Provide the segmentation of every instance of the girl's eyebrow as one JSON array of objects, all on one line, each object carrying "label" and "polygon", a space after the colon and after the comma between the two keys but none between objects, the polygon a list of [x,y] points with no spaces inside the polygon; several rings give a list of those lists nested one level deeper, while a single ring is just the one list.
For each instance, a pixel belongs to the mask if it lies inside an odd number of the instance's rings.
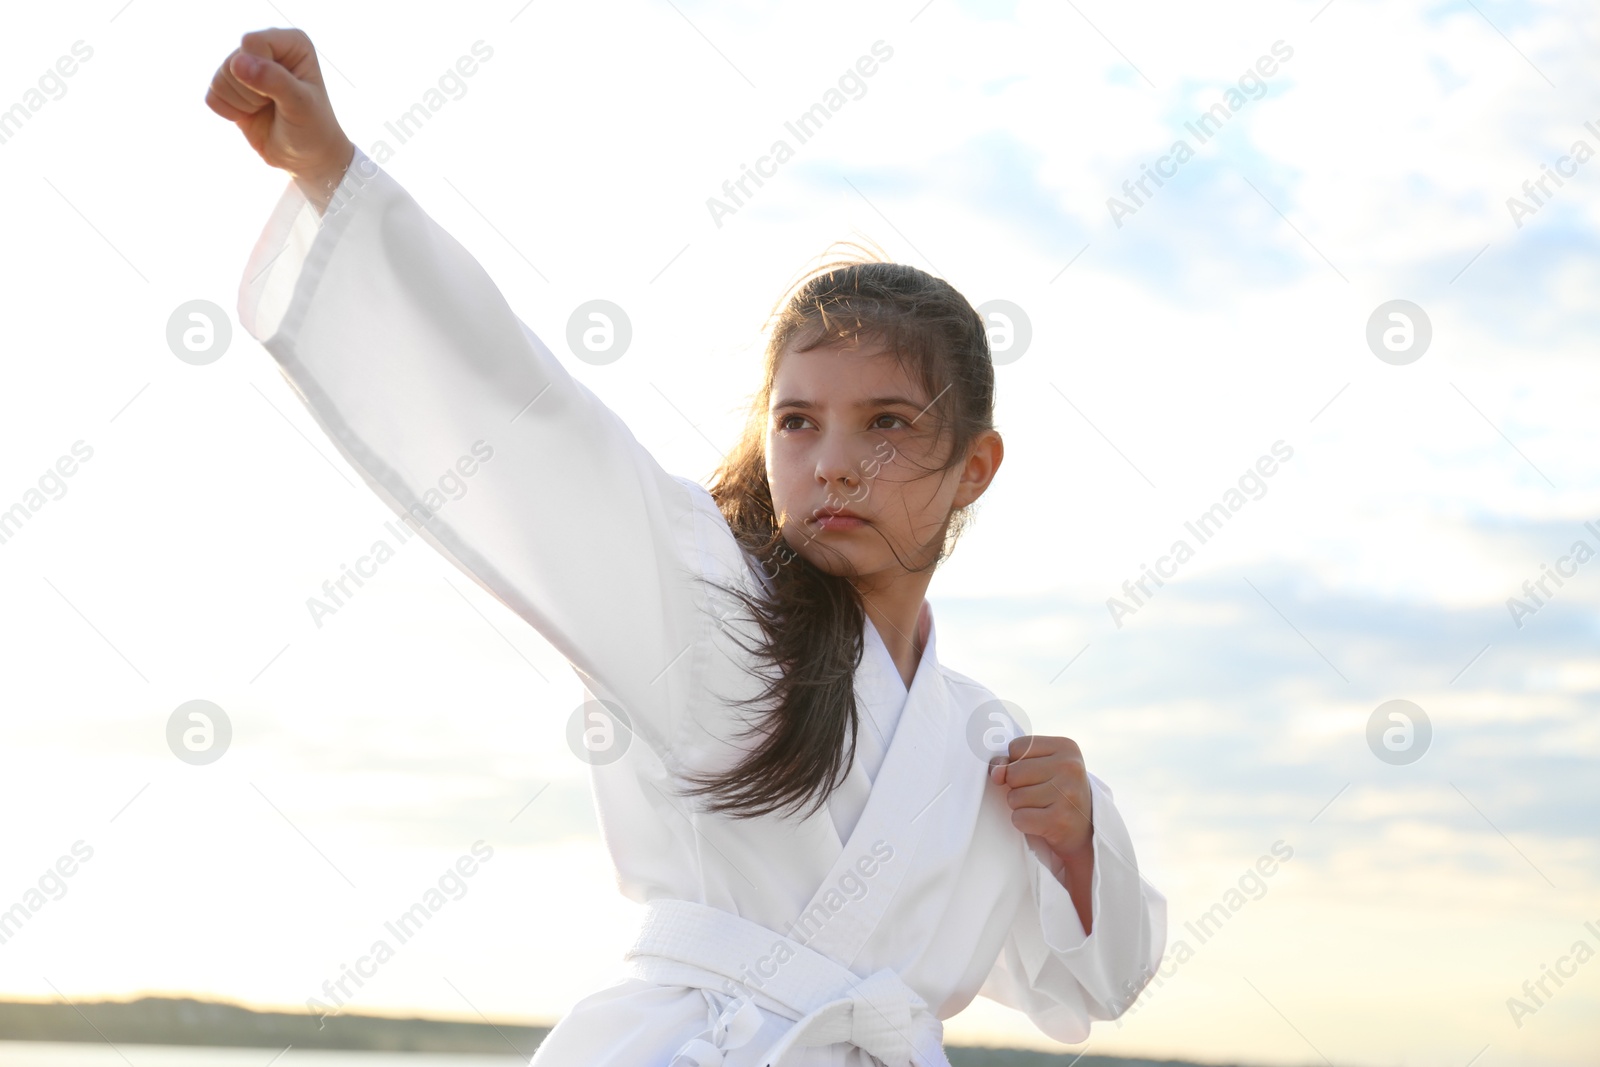
[{"label": "girl's eyebrow", "polygon": [[[864,398],[853,405],[858,408],[878,407],[900,405],[919,410],[924,406],[915,401],[901,396],[881,396]],[[816,402],[803,398],[786,398],[774,402],[771,407],[772,412],[788,408],[813,409],[817,407]]]}]

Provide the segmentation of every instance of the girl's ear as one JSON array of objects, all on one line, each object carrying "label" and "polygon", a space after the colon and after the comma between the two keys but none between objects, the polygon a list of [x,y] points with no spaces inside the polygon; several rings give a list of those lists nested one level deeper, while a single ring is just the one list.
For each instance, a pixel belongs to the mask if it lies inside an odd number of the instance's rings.
[{"label": "girl's ear", "polygon": [[988,488],[1003,461],[1004,453],[1003,439],[997,430],[990,429],[982,432],[975,438],[968,450],[968,457],[963,467],[954,502],[955,507],[964,507],[976,501]]}]

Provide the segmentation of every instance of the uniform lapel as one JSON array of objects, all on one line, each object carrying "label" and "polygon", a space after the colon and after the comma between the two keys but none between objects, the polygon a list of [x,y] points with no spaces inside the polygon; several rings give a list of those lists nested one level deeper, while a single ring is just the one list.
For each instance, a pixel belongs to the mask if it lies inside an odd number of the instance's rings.
[{"label": "uniform lapel", "polygon": [[915,861],[921,836],[940,818],[933,806],[949,785],[953,704],[937,660],[935,632],[926,602],[923,611],[929,613],[928,638],[889,747],[858,822],[807,905],[790,925],[789,935],[848,967],[878,924]]},{"label": "uniform lapel", "polygon": [[836,850],[830,853],[830,859],[843,847],[866,805],[876,774],[880,771],[900,715],[908,701],[908,689],[876,629],[868,618],[863,627],[863,661],[855,677],[855,691],[858,707],[859,724],[856,736],[856,752],[844,780],[828,800],[828,808],[835,831]]}]

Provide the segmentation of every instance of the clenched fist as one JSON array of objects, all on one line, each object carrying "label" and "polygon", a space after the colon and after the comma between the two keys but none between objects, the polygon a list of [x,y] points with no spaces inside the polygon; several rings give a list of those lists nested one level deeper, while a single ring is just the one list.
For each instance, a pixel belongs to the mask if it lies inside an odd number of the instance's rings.
[{"label": "clenched fist", "polygon": [[1079,746],[1070,738],[1024,734],[1011,740],[1005,757],[996,757],[990,771],[990,781],[1004,787],[1013,825],[1026,834],[1041,837],[1059,861],[1058,879],[1069,891],[1085,933],[1092,932],[1093,813],[1092,795],[1086,766]]},{"label": "clenched fist", "polygon": [[269,164],[289,172],[306,196],[323,211],[353,157],[354,148],[334,115],[310,37],[300,30],[274,28],[244,34],[240,46],[219,66],[205,99],[212,111],[237,124],[252,147]]}]

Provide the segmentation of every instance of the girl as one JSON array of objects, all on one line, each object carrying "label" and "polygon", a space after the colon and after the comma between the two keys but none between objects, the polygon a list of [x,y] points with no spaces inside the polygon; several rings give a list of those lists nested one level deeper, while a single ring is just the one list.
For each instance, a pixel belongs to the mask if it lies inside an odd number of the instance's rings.
[{"label": "girl", "polygon": [[[1069,738],[1027,736],[989,690],[939,664],[927,584],[1004,455],[993,421],[993,369],[982,319],[950,285],[908,266],[877,262],[836,263],[807,279],[776,316],[748,428],[708,489],[663,471],[616,417],[517,319],[479,265],[343,134],[331,110],[311,42],[297,30],[249,33],[217,72],[206,102],[292,179],[245,268],[238,311],[335,444],[376,493],[479,585],[538,630],[572,663],[589,697],[568,735],[585,737],[600,825],[624,894],[647,907],[623,980],[578,1001],[533,1057],[536,1067],[775,1065],[797,1067],[946,1064],[940,1024],[981,993],[1024,1012],[1051,1037],[1081,1042],[1092,1019],[1118,1017],[1152,975],[1165,945],[1165,899],[1140,877],[1131,840],[1107,790]],[[467,492],[447,501],[433,486],[453,469],[471,477]]]}]

